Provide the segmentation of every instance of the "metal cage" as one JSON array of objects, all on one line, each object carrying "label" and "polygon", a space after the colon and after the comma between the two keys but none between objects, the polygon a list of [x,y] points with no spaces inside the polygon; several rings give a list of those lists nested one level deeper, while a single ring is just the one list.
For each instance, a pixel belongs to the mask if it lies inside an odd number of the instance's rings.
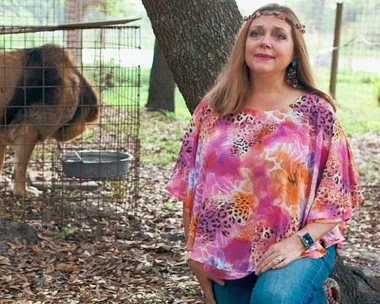
[{"label": "metal cage", "polygon": [[[110,215],[124,212],[131,207],[138,195],[140,151],[139,130],[139,103],[140,67],[134,64],[140,48],[140,27],[126,25],[130,20],[108,22],[84,23],[60,26],[20,27],[14,26],[0,27],[0,151],[6,151],[0,186],[0,218],[37,219],[52,221],[98,215]],[[30,160],[27,156],[29,150],[33,151]],[[26,179],[21,178],[26,167]],[[68,142],[59,142],[68,138]]]}]

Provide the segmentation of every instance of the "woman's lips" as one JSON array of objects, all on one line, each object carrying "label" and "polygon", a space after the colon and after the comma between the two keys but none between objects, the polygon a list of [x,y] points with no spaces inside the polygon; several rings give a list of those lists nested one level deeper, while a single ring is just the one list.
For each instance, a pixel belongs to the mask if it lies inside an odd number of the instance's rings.
[{"label": "woman's lips", "polygon": [[262,60],[269,60],[274,59],[274,57],[266,54],[257,54],[254,56]]}]

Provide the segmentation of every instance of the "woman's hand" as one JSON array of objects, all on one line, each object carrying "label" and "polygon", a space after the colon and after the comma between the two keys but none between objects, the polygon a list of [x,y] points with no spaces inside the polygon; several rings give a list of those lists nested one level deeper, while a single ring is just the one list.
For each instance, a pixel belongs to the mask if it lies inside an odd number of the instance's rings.
[{"label": "woman's hand", "polygon": [[224,285],[224,281],[219,279],[213,278],[208,277],[206,272],[205,272],[203,268],[203,264],[197,261],[190,259],[188,263],[191,269],[195,275],[202,289],[205,294],[206,298],[208,304],[217,304],[214,295],[211,282],[210,280],[214,281],[218,284],[223,286]]},{"label": "woman's hand", "polygon": [[278,269],[284,267],[295,260],[299,258],[302,253],[306,249],[299,237],[295,235],[270,246],[266,252],[256,266],[256,276],[271,269]]}]

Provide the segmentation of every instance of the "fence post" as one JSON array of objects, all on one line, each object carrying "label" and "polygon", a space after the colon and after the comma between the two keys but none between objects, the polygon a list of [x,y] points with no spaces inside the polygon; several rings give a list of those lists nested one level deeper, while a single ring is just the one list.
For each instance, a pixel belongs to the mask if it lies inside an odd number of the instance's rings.
[{"label": "fence post", "polygon": [[335,99],[336,91],[337,73],[338,69],[339,49],[340,39],[340,35],[342,23],[343,2],[337,2],[336,14],[335,23],[333,50],[331,66],[330,83],[330,92],[331,96]]}]

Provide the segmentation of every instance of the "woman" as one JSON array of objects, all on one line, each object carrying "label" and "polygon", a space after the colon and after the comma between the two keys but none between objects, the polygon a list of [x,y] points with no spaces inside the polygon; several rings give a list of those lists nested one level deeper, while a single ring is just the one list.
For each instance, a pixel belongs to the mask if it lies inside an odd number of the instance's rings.
[{"label": "woman", "polygon": [[216,84],[205,97],[194,112],[190,129],[185,135],[180,154],[167,190],[184,202],[183,218],[190,266],[197,278],[209,303],[248,303],[327,303],[327,297],[321,286],[332,270],[337,247],[343,240],[344,223],[362,200],[359,181],[347,139],[336,116],[333,100],[315,87],[303,37],[304,27],[291,9],[274,3],[261,8],[245,19],[226,68],[221,74]]}]

